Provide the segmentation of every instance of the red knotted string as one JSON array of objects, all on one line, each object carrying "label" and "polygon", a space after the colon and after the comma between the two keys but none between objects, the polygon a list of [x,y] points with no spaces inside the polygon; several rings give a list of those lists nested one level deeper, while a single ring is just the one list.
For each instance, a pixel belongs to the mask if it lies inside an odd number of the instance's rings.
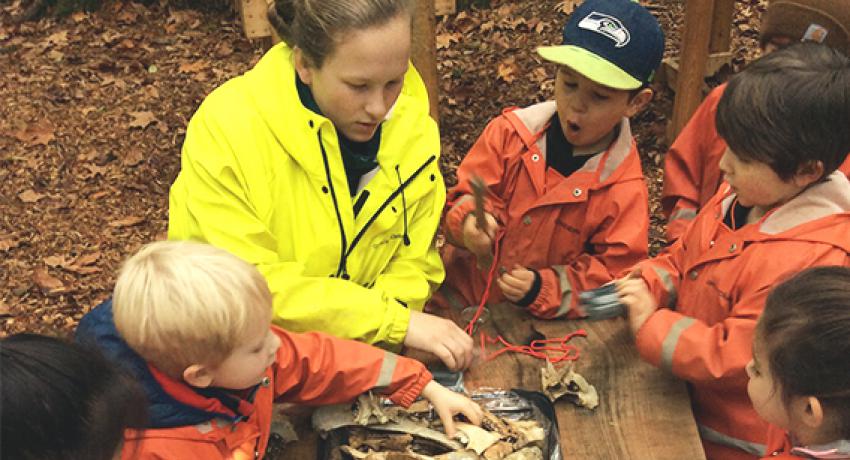
[{"label": "red knotted string", "polygon": [[[583,328],[556,339],[540,339],[531,341],[529,345],[518,345],[512,344],[499,335],[494,338],[481,331],[480,340],[481,354],[485,361],[491,360],[502,354],[509,352],[519,353],[546,360],[553,364],[578,360],[581,351],[575,346],[567,344],[573,337],[587,337],[587,333]],[[500,231],[496,236],[494,242],[494,254],[488,274],[484,292],[475,313],[465,328],[466,333],[472,336],[474,332],[474,326],[479,319],[484,309],[489,296],[500,254],[500,242],[504,232]],[[502,344],[502,348],[488,355],[485,348],[489,344]]]}]

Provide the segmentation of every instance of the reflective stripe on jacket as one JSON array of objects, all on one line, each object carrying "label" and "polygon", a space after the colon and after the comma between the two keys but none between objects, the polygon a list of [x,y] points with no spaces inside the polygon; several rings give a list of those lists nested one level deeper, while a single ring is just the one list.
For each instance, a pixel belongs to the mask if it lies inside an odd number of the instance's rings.
[{"label": "reflective stripe on jacket", "polygon": [[443,267],[433,242],[446,194],[438,165],[439,139],[436,123],[428,116],[427,91],[412,65],[405,78],[401,95],[383,123],[380,147],[376,157],[380,166],[361,183],[361,190],[352,198],[338,145],[338,135],[331,121],[302,106],[296,88],[290,49],[283,44],[273,47],[251,71],[222,85],[207,97],[190,122],[182,152],[181,171],[170,192],[169,239],[201,240],[225,249],[256,265],[266,278],[274,297],[274,322],[292,331],[318,330],[371,343],[395,345],[403,342],[409,321],[410,308],[420,310],[444,277]]},{"label": "reflective stripe on jacket", "polygon": [[[524,109],[508,110],[490,122],[457,169],[458,185],[451,190],[444,223],[449,240],[462,240],[462,220],[474,209],[469,180],[474,175],[480,176],[488,187],[486,206],[504,229],[498,265],[510,271],[516,264],[538,270],[541,277],[541,289],[536,299],[528,308],[538,317],[579,316],[575,310],[579,292],[607,283],[619,272],[647,256],[648,199],[637,150],[627,118],[621,121],[618,137],[607,150],[589,158],[583,167],[566,178],[546,166],[546,130],[556,110],[555,102],[544,102]],[[445,292],[455,291],[466,305],[478,304],[483,293],[488,272],[477,269],[474,256],[467,250],[448,244],[444,254],[447,272]],[[495,282],[490,293],[490,300],[496,303],[505,299]]]},{"label": "reflective stripe on jacket", "polygon": [[709,458],[756,458],[763,452],[767,424],[758,417],[748,398],[745,366],[751,358],[751,347],[755,325],[771,287],[800,271],[813,266],[850,264],[850,181],[840,172],[834,172],[825,181],[812,186],[785,204],[769,212],[758,221],[733,231],[723,223],[723,218],[734,197],[727,185],[707,204],[684,234],[664,255],[638,264],[651,292],[661,308],[653,313],[638,332],[636,339],[638,351],[645,360],[669,370],[692,384],[695,413]]},{"label": "reflective stripe on jacket", "polygon": [[[668,220],[666,234],[668,242],[672,243],[683,234],[688,224],[693,221],[699,211],[717,191],[723,179],[718,165],[727,145],[717,132],[715,119],[718,105],[727,84],[722,84],[711,91],[694,113],[666,153],[664,161],[664,181],[661,199],[663,213]],[[850,177],[850,155],[838,169]]]}]

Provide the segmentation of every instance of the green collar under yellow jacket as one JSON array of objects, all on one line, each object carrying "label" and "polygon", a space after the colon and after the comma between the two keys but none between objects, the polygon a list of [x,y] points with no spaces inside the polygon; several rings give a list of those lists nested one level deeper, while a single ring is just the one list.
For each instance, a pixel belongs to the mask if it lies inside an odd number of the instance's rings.
[{"label": "green collar under yellow jacket", "polygon": [[412,65],[406,75],[400,97],[383,122],[377,169],[365,177],[358,194],[350,195],[335,128],[330,120],[305,108],[298,98],[291,50],[283,44],[273,47],[252,70],[225,83],[207,97],[189,123],[182,153],[181,171],[170,192],[168,238],[204,241],[225,249],[256,265],[266,278],[274,298],[274,322],[291,331],[316,330],[391,347],[404,342],[411,309],[420,310],[444,277],[443,265],[433,243],[446,193],[438,165],[439,137],[436,125],[428,114],[427,92]]}]

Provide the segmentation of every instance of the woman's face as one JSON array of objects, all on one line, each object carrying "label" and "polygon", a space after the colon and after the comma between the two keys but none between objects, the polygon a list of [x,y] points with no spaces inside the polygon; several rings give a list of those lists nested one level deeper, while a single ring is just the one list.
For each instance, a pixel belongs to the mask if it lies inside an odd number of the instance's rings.
[{"label": "woman's face", "polygon": [[364,30],[343,32],[337,39],[336,47],[319,68],[312,67],[297,47],[295,54],[295,66],[302,81],[311,87],[315,99],[323,114],[332,121],[338,131],[351,140],[361,142],[371,138],[399,96],[408,66],[410,51],[410,17],[406,14],[401,14],[385,24]]}]

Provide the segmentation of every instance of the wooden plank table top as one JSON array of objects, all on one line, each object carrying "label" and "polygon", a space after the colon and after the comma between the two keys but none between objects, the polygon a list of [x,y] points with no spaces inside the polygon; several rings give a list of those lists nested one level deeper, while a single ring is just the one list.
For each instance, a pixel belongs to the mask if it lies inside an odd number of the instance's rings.
[{"label": "wooden plank table top", "polygon": [[[481,328],[489,335],[499,334],[512,343],[525,343],[535,330],[548,338],[558,338],[578,329],[585,329],[588,338],[575,337],[569,343],[578,346],[581,354],[575,369],[597,388],[600,404],[594,411],[579,407],[561,400],[555,404],[559,426],[561,447],[564,459],[673,460],[700,460],[704,458],[686,387],[683,382],[639,359],[625,321],[621,319],[598,321],[547,321],[532,319],[525,311],[510,305],[491,305],[490,318]],[[540,391],[540,369],[545,362],[528,356],[508,352],[488,362],[477,362],[463,374],[466,389],[472,391],[482,387],[521,388]],[[296,428],[302,440],[286,446],[287,458],[314,459],[318,438],[309,428],[309,421],[305,415],[296,419]],[[498,349],[492,345],[490,352]]]}]

